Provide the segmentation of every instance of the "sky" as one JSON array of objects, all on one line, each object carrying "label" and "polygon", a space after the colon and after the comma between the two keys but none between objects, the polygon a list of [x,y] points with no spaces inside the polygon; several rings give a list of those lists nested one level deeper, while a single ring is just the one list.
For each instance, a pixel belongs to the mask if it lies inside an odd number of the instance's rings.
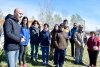
[{"label": "sky", "polygon": [[[99,24],[100,16],[100,0],[51,0],[50,3],[51,3],[50,7],[52,7],[52,11],[55,13],[58,13],[66,17],[67,17],[67,18],[70,22],[70,19],[71,15],[75,14],[79,14],[85,21],[86,30],[88,31],[97,30],[95,29],[100,29],[100,22]],[[37,20],[39,12],[42,4],[44,4],[42,3],[48,0],[0,0],[0,11],[1,9],[4,15],[5,16],[10,13],[13,14],[13,10],[16,8],[21,8],[23,11],[25,16],[28,16],[30,19],[33,15]]]}]

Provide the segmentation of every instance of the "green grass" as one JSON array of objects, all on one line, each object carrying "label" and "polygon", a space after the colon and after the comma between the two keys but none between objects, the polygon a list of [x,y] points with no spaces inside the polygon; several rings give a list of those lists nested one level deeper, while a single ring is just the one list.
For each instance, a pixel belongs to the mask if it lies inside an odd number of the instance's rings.
[{"label": "green grass", "polygon": [[[70,45],[68,45],[68,47],[66,51],[67,51],[66,55],[66,59],[64,65],[64,67],[85,67],[87,66],[84,66],[89,64],[89,60],[87,51],[87,47],[86,46],[84,51],[83,58],[83,62],[85,65],[75,65],[74,63],[75,59],[70,56],[71,54]],[[39,47],[39,57],[38,62],[32,61],[30,59],[30,46],[28,46],[27,52],[27,56],[26,60],[27,64],[27,67],[46,67],[42,65],[41,55],[41,51]],[[0,65],[6,65],[7,65],[4,54],[3,52],[3,55],[0,55]],[[54,67],[53,62],[53,60],[50,56],[49,65],[48,67]],[[97,67],[100,67],[100,56],[98,56]],[[3,66],[4,67],[6,66]],[[0,66],[0,67],[1,67],[1,66]]]}]

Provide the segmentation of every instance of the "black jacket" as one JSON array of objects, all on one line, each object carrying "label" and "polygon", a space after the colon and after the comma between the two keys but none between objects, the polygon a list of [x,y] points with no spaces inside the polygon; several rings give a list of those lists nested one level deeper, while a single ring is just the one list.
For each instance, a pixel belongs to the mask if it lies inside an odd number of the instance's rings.
[{"label": "black jacket", "polygon": [[38,44],[39,35],[40,33],[40,29],[33,26],[31,27],[30,28],[30,43],[33,44]]},{"label": "black jacket", "polygon": [[18,50],[19,49],[19,45],[21,37],[20,35],[21,31],[21,27],[18,23],[18,21],[13,15],[9,14],[8,14],[5,19],[5,21],[3,25],[4,35],[5,40],[4,43],[4,49],[10,51]]}]

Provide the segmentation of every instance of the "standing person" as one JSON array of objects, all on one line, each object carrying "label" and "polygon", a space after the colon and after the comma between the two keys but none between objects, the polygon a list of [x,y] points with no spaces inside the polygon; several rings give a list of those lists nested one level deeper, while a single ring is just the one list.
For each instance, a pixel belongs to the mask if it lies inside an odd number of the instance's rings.
[{"label": "standing person", "polygon": [[88,51],[90,64],[89,67],[92,67],[93,64],[93,67],[96,67],[97,59],[99,53],[100,47],[100,42],[99,37],[97,37],[95,32],[91,31],[90,34],[90,36],[87,43]]},{"label": "standing person", "polygon": [[14,15],[8,14],[5,19],[5,21],[3,25],[4,33],[4,40],[5,38],[4,44],[4,48],[7,60],[8,66],[9,67],[17,67],[17,62],[19,54],[19,46],[20,42],[24,42],[25,40],[25,38],[23,38],[20,36],[21,30],[21,25],[20,27],[19,21],[20,21],[23,14],[21,9],[17,8],[14,10]]},{"label": "standing person", "polygon": [[[40,25],[39,22],[37,20],[35,20],[32,23],[31,27],[30,27],[30,44],[31,44],[31,58],[33,60],[35,56],[35,61],[37,61],[38,58],[38,47],[39,47],[38,39],[39,39],[39,34],[40,34]],[[35,54],[34,54],[34,51],[35,51]],[[35,50],[34,49],[35,49]]]},{"label": "standing person", "polygon": [[[25,42],[21,42],[20,45],[19,58],[19,63],[20,67],[27,67],[26,63],[25,65],[25,60],[26,48],[28,44],[30,36],[30,34],[28,26],[28,18],[27,17],[23,17],[21,24],[22,28],[21,29],[21,36],[25,38],[26,41]],[[22,60],[23,64],[21,62]]]},{"label": "standing person", "polygon": [[74,43],[75,45],[74,36],[77,31],[78,31],[77,24],[76,22],[75,24],[74,22],[73,27],[70,32],[70,37],[71,49],[71,56],[74,57],[75,57],[74,53],[75,55],[75,47]]},{"label": "standing person", "polygon": [[[70,28],[69,30],[68,21],[67,19],[64,19],[62,24],[64,27],[64,32],[66,32],[66,34],[68,37],[69,39]],[[66,48],[65,50],[65,56],[66,54]],[[65,45],[68,45],[68,41],[67,44]]]},{"label": "standing person", "polygon": [[42,52],[42,62],[44,66],[45,64],[48,65],[49,55],[49,49],[50,41],[51,37],[50,39],[49,25],[46,23],[45,22],[44,27],[40,34],[40,39],[39,37],[41,46]]},{"label": "standing person", "polygon": [[50,50],[51,48],[50,53],[50,55],[53,56],[54,52],[55,49],[53,48],[55,47],[54,42],[54,38],[56,33],[58,33],[59,27],[58,29],[59,25],[57,24],[55,24],[54,28],[51,32],[51,38],[52,36],[51,41],[51,45]]},{"label": "standing person", "polygon": [[67,37],[65,31],[64,33],[64,29],[63,25],[60,25],[59,27],[59,31],[60,32],[56,33],[54,40],[55,46],[55,51],[54,55],[55,53],[54,58],[54,63],[56,66],[54,67],[63,67],[64,62],[65,58],[65,49],[67,48],[67,44],[68,36]]},{"label": "standing person", "polygon": [[66,19],[62,21],[64,22],[62,23],[64,27],[64,30],[67,34],[70,30],[68,24],[68,20]]},{"label": "standing person", "polygon": [[83,30],[83,25],[79,25],[79,29],[78,30],[75,34],[74,38],[75,42],[76,53],[75,62],[77,64],[83,64],[83,61],[82,60],[84,48],[86,43],[85,44],[86,40],[85,42],[86,36],[86,35],[84,31]]}]

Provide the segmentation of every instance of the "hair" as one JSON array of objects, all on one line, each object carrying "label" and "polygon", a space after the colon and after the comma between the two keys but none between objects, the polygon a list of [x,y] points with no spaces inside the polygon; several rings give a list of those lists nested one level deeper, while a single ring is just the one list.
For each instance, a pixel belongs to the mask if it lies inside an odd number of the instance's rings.
[{"label": "hair", "polygon": [[40,28],[40,26],[39,22],[36,20],[34,20],[31,25],[32,27],[35,23],[36,21],[37,23],[37,24],[39,27],[37,28]]},{"label": "hair", "polygon": [[68,24],[68,20],[66,19],[64,19],[63,22],[67,22]]},{"label": "hair", "polygon": [[74,22],[73,25],[77,24],[78,23]]},{"label": "hair", "polygon": [[92,34],[96,35],[96,32],[95,31],[91,31],[90,34]]},{"label": "hair", "polygon": [[22,27],[25,27],[24,22],[23,23],[24,19],[27,19],[26,27],[28,28],[28,17],[24,16],[22,19],[21,23]]},{"label": "hair", "polygon": [[83,29],[83,25],[79,25],[78,27],[80,28],[81,26]]},{"label": "hair", "polygon": [[59,30],[61,28],[64,28],[63,24],[60,24],[59,26]]},{"label": "hair", "polygon": [[57,24],[56,23],[52,31],[55,32],[57,30],[55,29],[57,25],[59,29],[59,25]]},{"label": "hair", "polygon": [[46,22],[43,26],[46,26],[46,24],[49,29],[49,26]]}]

